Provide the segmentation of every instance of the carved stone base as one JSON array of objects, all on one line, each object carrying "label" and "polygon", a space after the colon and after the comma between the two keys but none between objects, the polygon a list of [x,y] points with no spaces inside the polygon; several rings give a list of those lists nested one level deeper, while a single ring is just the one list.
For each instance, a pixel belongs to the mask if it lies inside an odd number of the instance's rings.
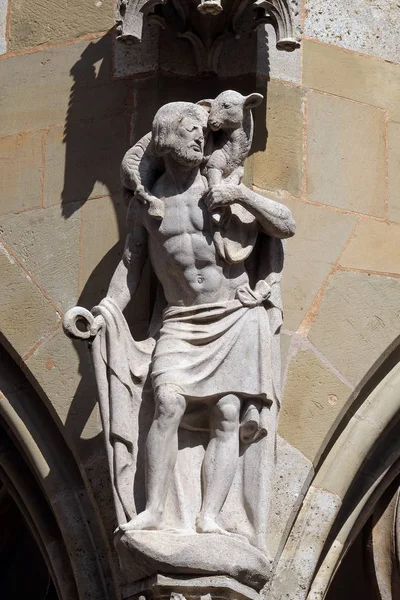
[{"label": "carved stone base", "polygon": [[270,562],[259,550],[254,547],[242,536],[233,534],[227,535],[220,534],[176,533],[165,531],[132,531],[122,534],[116,534],[115,545],[123,572],[133,581],[148,577],[156,573],[164,573],[193,576],[202,575],[227,575],[246,585],[258,590],[262,588],[268,580],[270,573]]},{"label": "carved stone base", "polygon": [[128,595],[124,595],[125,600],[241,600],[259,600],[259,593],[229,577],[220,576],[210,577],[169,577],[158,574],[150,578],[145,579],[130,587]]}]

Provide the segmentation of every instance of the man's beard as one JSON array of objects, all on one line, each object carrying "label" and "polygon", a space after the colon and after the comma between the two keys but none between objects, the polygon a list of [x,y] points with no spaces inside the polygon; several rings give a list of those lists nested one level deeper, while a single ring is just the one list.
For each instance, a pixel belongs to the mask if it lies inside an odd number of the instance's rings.
[{"label": "man's beard", "polygon": [[204,159],[203,152],[197,152],[190,148],[186,147],[181,147],[174,149],[171,154],[174,160],[180,165],[184,167],[193,168],[201,165]]}]

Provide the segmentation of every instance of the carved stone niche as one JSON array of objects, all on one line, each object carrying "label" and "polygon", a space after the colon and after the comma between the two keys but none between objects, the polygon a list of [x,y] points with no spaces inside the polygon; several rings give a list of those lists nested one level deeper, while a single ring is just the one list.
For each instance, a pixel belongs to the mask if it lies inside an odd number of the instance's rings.
[{"label": "carved stone niche", "polygon": [[[206,73],[215,73],[221,76],[243,75],[244,71],[251,72],[258,68],[257,54],[265,50],[258,48],[260,40],[255,31],[261,26],[271,25],[275,31],[277,50],[292,51],[300,46],[299,9],[299,0],[119,0],[117,19],[117,40],[123,44],[117,50],[117,59],[125,62],[125,75],[151,72],[159,69],[181,75],[194,75]],[[266,45],[265,35],[261,44]]]}]

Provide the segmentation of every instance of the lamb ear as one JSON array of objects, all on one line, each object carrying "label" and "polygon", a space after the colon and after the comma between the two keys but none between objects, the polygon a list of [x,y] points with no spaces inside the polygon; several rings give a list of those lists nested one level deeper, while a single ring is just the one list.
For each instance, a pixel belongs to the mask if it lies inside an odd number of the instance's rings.
[{"label": "lamb ear", "polygon": [[248,95],[245,100],[244,105],[246,108],[251,109],[256,107],[261,104],[263,100],[263,96],[261,94],[257,93],[253,93],[249,95]]},{"label": "lamb ear", "polygon": [[213,100],[211,99],[204,99],[199,101],[195,104],[202,106],[208,113],[210,113]]}]

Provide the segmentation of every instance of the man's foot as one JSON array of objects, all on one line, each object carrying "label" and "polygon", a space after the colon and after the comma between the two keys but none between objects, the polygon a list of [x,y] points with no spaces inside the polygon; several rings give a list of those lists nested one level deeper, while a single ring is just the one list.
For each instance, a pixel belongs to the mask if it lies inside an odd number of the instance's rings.
[{"label": "man's foot", "polygon": [[118,529],[123,532],[131,531],[136,530],[152,530],[159,529],[161,519],[159,514],[151,511],[147,509],[126,523],[120,524]]},{"label": "man's foot", "polygon": [[196,529],[198,533],[217,533],[222,534],[229,535],[227,531],[218,526],[216,522],[212,517],[208,517],[203,515],[199,515],[196,520]]}]

